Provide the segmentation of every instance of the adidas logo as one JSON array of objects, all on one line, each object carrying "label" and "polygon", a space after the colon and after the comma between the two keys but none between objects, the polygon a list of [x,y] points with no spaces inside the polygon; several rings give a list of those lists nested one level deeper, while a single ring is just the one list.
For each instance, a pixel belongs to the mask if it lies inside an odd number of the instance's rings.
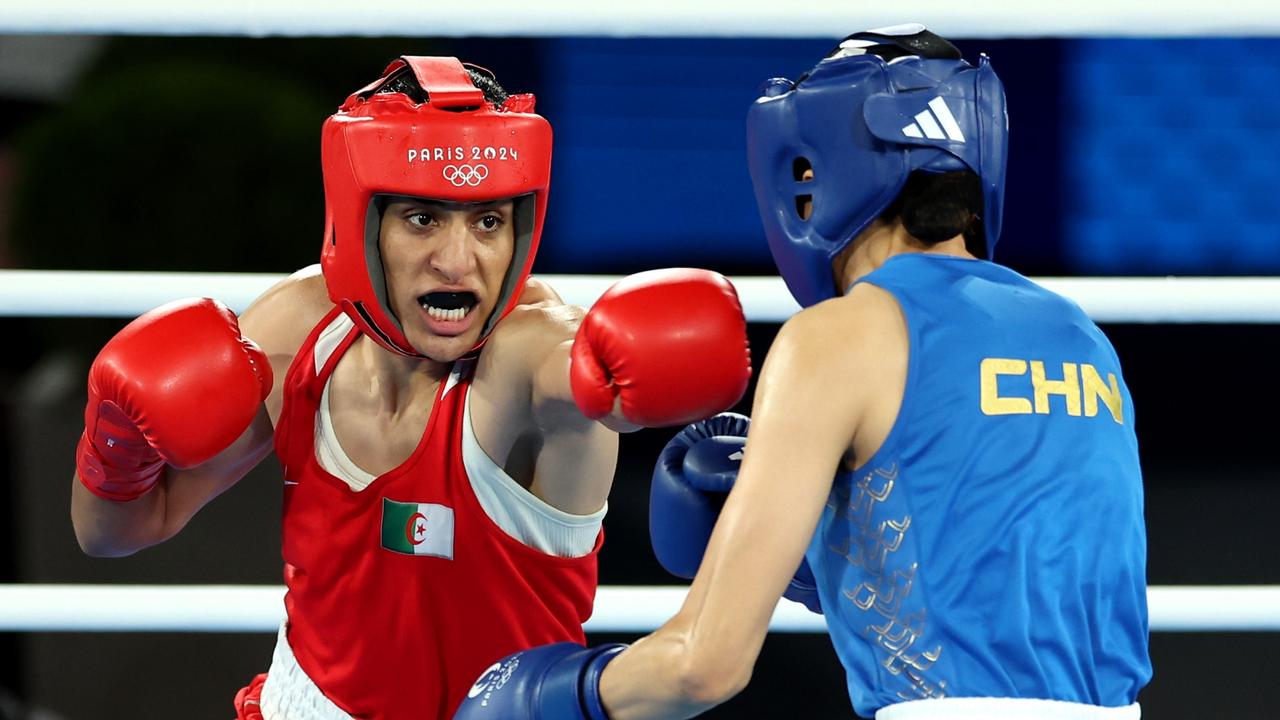
[{"label": "adidas logo", "polygon": [[964,143],[965,139],[960,127],[946,104],[941,97],[936,97],[927,104],[929,108],[915,115],[915,121],[902,128],[904,135],[914,138],[926,138],[938,140],[947,139],[955,142]]}]

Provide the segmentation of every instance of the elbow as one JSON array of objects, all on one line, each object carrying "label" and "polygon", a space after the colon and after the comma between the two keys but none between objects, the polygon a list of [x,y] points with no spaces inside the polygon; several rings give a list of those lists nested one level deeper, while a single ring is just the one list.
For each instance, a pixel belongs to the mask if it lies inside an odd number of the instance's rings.
[{"label": "elbow", "polygon": [[111,557],[109,545],[104,538],[94,533],[79,520],[73,504],[71,518],[74,535],[81,552],[90,557]]},{"label": "elbow", "polygon": [[751,663],[733,661],[726,663],[716,661],[696,653],[690,653],[682,665],[680,675],[680,694],[691,704],[705,708],[709,708],[724,703],[745,689],[751,678],[753,668]]},{"label": "elbow", "polygon": [[163,496],[157,496],[155,492],[133,501],[117,502],[102,500],[92,495],[77,481],[73,486],[70,517],[74,536],[81,551],[88,556],[98,558],[114,558],[128,556],[162,541],[173,534],[167,527],[168,523]]},{"label": "elbow", "polygon": [[138,528],[129,528],[123,532],[118,526],[114,527],[93,522],[92,519],[77,519],[73,512],[72,525],[77,544],[85,555],[96,558],[116,558],[129,556],[160,542],[163,538],[149,536],[140,532]]},{"label": "elbow", "polygon": [[116,545],[105,542],[99,539],[88,539],[77,536],[77,538],[80,548],[85,555],[95,558],[109,558],[124,557],[132,554],[137,550],[126,548],[122,548]]},{"label": "elbow", "polygon": [[76,526],[75,533],[77,542],[82,552],[89,557],[100,558],[112,558],[125,557],[135,553],[142,548],[122,543],[117,539],[85,532]]}]

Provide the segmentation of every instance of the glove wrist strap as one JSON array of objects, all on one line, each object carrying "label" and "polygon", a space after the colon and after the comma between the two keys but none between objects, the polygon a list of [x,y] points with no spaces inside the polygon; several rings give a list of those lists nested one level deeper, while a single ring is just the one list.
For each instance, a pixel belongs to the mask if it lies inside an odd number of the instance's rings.
[{"label": "glove wrist strap", "polygon": [[587,720],[609,720],[608,714],[604,708],[600,691],[600,682],[604,668],[609,662],[626,649],[627,645],[617,644],[612,644],[596,648],[596,654],[588,663],[583,672],[580,695],[583,713]]},{"label": "glove wrist strap", "polygon": [[119,468],[112,465],[98,450],[85,432],[81,437],[76,451],[76,466],[81,483],[93,494],[103,499],[118,502],[126,502],[134,500],[149,492],[159,481],[165,466],[163,459],[157,457],[132,468]]}]

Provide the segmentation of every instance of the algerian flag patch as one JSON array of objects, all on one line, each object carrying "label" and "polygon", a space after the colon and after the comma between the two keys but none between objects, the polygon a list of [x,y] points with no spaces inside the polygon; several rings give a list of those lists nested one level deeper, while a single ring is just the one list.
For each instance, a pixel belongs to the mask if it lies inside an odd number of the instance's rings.
[{"label": "algerian flag patch", "polygon": [[381,546],[390,551],[410,555],[425,555],[453,559],[454,517],[453,509],[447,506],[430,503],[405,503],[383,498],[382,509]]}]

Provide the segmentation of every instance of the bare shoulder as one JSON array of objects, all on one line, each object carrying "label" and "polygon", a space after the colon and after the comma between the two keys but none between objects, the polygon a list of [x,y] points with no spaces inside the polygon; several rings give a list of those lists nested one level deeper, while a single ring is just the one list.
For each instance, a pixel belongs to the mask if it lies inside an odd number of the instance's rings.
[{"label": "bare shoulder", "polygon": [[571,338],[587,310],[578,306],[565,304],[557,292],[547,283],[536,277],[530,277],[519,299],[519,303],[495,330],[495,334],[502,330],[511,335],[530,335],[536,338],[553,338],[567,333]]},{"label": "bare shoulder", "polygon": [[492,356],[515,362],[527,361],[532,363],[560,344],[573,338],[586,313],[586,309],[573,305],[566,305],[549,285],[535,278],[530,278],[517,306],[496,326],[489,340]]},{"label": "bare shoulder", "polygon": [[898,302],[889,292],[868,283],[855,285],[848,295],[834,298],[802,310],[784,323],[773,347],[812,371],[827,366],[835,371],[848,370],[850,365],[881,365],[883,360],[905,351],[907,336],[905,320]]},{"label": "bare shoulder", "polygon": [[839,428],[848,434],[833,439],[854,451],[853,458],[869,458],[877,451],[892,426],[899,410],[908,373],[909,341],[905,320],[897,300],[887,291],[866,283],[855,286],[848,295],[837,297],[801,311],[785,323],[767,356],[756,395],[757,408],[753,412],[753,433],[758,420],[803,417],[821,419],[821,426]]},{"label": "bare shoulder", "polygon": [[480,446],[516,480],[544,501],[564,511],[581,514],[595,511],[605,502],[612,479],[618,440],[608,429],[583,416],[574,406],[569,385],[570,345],[587,310],[564,303],[547,285],[531,280],[516,307],[496,326],[481,354],[471,393],[472,426]]},{"label": "bare shoulder", "polygon": [[527,280],[518,302],[521,305],[528,305],[544,303],[564,304],[560,296],[550,284],[535,276],[530,276]]},{"label": "bare shoulder", "polygon": [[318,265],[312,265],[296,272],[272,286],[251,304],[240,317],[240,324],[245,336],[253,340],[273,359],[273,366],[277,356],[287,356],[290,360],[314,326],[333,306]]},{"label": "bare shoulder", "polygon": [[532,287],[521,296],[522,301],[497,325],[481,354],[474,387],[478,393],[507,409],[502,422],[504,426],[529,424],[561,428],[582,416],[573,408],[569,384],[570,346],[586,312],[582,307],[564,304],[547,286],[531,283]]}]

